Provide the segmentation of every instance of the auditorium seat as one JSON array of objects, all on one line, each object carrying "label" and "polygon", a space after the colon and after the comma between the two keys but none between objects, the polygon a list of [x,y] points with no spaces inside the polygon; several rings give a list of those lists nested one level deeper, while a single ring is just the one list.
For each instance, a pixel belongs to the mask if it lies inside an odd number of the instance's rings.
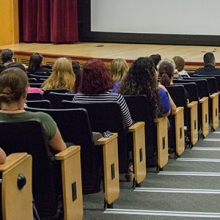
[{"label": "auditorium seat", "polygon": [[145,130],[144,122],[137,122],[131,126],[127,130],[124,126],[124,123],[122,118],[121,109],[118,103],[114,102],[94,103],[87,103],[67,101],[61,101],[61,108],[82,108],[87,109],[88,113],[92,131],[97,131],[102,133],[107,131],[114,132],[118,133],[118,146],[119,168],[120,173],[128,173],[129,158],[129,152],[133,151],[134,179],[134,185],[135,183],[138,187],[145,178],[146,176],[146,164],[145,141]]},{"label": "auditorium seat", "polygon": [[[161,169],[167,164],[168,160],[168,138],[167,121],[167,117],[165,117],[159,118],[154,121],[147,99],[148,98],[144,95],[135,96],[131,95],[123,95],[130,111],[132,119],[137,122],[138,121],[144,121],[146,126],[145,127],[145,136],[146,144],[145,142],[146,150],[146,156],[147,166],[158,166],[159,169]],[[156,121],[156,125],[155,127],[155,123]]]},{"label": "auditorium seat", "polygon": [[98,140],[99,144],[100,145],[96,146],[95,145],[87,112],[85,109],[46,109],[28,108],[29,111],[42,111],[48,114],[55,120],[63,138],[65,142],[69,143],[73,143],[81,146],[81,157],[82,177],[82,181],[83,193],[86,194],[96,193],[101,190],[100,186],[101,182],[103,167],[104,165],[104,182],[105,204],[108,206],[112,206],[113,202],[118,198],[120,189],[119,188],[119,178],[117,140],[117,134],[114,134],[108,138],[102,138]]},{"label": "auditorium seat", "polygon": [[1,183],[1,202],[0,219],[5,220],[15,220],[33,219],[32,196],[32,157],[26,153],[13,153],[8,155],[4,164],[0,165]]},{"label": "auditorium seat", "polygon": [[[83,208],[82,203],[82,188],[81,177],[80,154],[80,146],[72,146],[54,156],[48,156],[48,147],[44,137],[44,134],[42,126],[40,122],[36,120],[27,120],[25,121],[12,121],[10,122],[0,121],[0,144],[6,153],[8,155],[17,152],[26,152],[31,155],[33,159],[32,180],[33,197],[35,201],[36,207],[41,219],[54,216],[57,212],[58,197],[62,195],[63,208],[64,212],[65,220],[69,219],[82,219]],[[29,206],[26,203],[24,207]],[[33,219],[31,218],[22,218],[25,219]],[[18,202],[20,202],[16,199],[14,200]]]}]

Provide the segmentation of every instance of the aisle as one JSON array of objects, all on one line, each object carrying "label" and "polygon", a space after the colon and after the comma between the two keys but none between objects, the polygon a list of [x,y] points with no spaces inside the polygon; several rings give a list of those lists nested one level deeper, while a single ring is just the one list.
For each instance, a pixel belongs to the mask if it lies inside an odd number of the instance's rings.
[{"label": "aisle", "polygon": [[172,220],[176,219],[180,220],[191,219],[220,219],[220,153],[220,129],[218,129],[213,133],[209,133],[205,140],[201,140],[191,149],[187,149],[181,157],[176,160],[174,159],[169,159],[168,165],[159,173],[148,173],[144,182],[142,183],[140,188],[132,189],[131,183],[125,182],[121,182],[120,185],[121,190],[119,199],[114,204],[114,208],[103,211],[103,207],[102,203],[103,199],[103,193],[84,196],[84,219],[87,220],[97,219],[116,220],[122,219],[131,220],[135,219],[140,220],[148,219],[149,220]]}]

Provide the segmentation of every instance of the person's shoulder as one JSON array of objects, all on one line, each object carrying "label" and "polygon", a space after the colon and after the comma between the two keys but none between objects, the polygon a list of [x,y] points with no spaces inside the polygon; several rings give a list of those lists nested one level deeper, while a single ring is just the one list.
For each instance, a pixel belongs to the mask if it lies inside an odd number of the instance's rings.
[{"label": "person's shoulder", "polygon": [[44,112],[39,111],[35,112],[33,112],[27,111],[26,113],[30,115],[30,117],[31,115],[33,119],[45,120],[46,119],[47,119],[52,117],[48,114]]}]

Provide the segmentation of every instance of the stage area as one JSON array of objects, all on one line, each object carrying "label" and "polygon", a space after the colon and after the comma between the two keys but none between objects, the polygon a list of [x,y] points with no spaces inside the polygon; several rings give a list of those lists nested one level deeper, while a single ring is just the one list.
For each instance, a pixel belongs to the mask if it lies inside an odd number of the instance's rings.
[{"label": "stage area", "polygon": [[142,56],[149,56],[152,54],[160,54],[162,58],[167,57],[171,58],[177,55],[181,56],[185,59],[186,63],[186,70],[191,71],[203,65],[203,57],[204,53],[209,52],[213,52],[216,58],[217,66],[220,66],[220,47],[206,46],[165,45],[143,44],[127,44],[105,43],[87,43],[83,43],[67,44],[53,44],[27,43],[23,43],[0,46],[0,50],[7,48],[11,49],[15,52],[15,56],[16,60],[25,64],[28,64],[28,61],[31,54],[37,52],[43,54],[44,58],[44,64],[52,64],[57,57],[63,56],[67,56],[74,60],[78,60],[83,65],[88,59],[95,58],[101,58],[107,65],[115,58],[122,58],[126,59],[129,64],[135,59]]}]

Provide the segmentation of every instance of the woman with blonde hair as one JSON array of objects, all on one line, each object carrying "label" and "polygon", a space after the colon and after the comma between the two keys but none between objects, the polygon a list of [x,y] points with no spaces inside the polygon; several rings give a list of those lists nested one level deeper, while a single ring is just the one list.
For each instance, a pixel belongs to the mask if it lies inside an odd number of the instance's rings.
[{"label": "woman with blonde hair", "polygon": [[71,92],[75,92],[75,75],[72,68],[72,61],[65,57],[61,57],[56,60],[53,66],[51,75],[49,77],[41,86],[43,90],[52,89],[57,89],[66,88]]},{"label": "woman with blonde hair", "polygon": [[114,86],[112,90],[111,91],[112,93],[116,93],[117,91],[117,89],[121,81],[126,75],[128,71],[129,68],[127,63],[124,59],[118,58],[116,59],[114,59],[111,63],[110,67],[110,71],[112,75],[112,78],[114,82]]}]

